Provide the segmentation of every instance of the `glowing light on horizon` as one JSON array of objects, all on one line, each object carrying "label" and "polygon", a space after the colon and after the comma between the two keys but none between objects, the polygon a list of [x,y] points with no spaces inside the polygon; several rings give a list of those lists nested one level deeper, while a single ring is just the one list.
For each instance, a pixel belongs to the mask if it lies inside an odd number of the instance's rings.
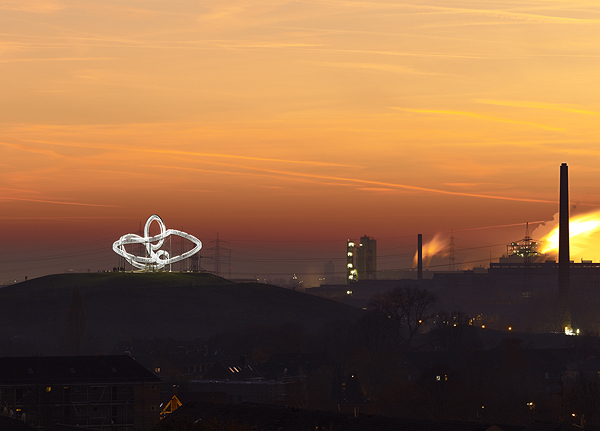
[{"label": "glowing light on horizon", "polygon": [[[161,269],[170,264],[180,261],[189,257],[200,251],[202,247],[201,241],[192,235],[181,231],[172,229],[166,230],[165,224],[159,216],[155,214],[149,217],[145,224],[143,237],[136,234],[128,234],[121,236],[121,238],[113,243],[113,250],[119,255],[123,257],[133,266],[139,269]],[[170,257],[169,252],[161,249],[167,238],[172,235],[179,236],[195,244],[194,248],[178,256]],[[137,256],[127,251],[125,245],[144,244],[146,251],[146,256]],[[160,228],[160,234],[150,237],[149,232],[150,225],[153,221],[157,222]]]},{"label": "glowing light on horizon", "polygon": [[[600,260],[600,250],[597,248],[600,243],[600,210],[570,218],[569,226],[570,248],[571,257]],[[541,253],[546,254],[558,254],[559,236],[559,227],[557,223],[552,230],[541,239]]]},{"label": "glowing light on horizon", "polygon": [[[442,240],[437,233],[431,240],[422,246],[424,264],[426,268],[428,267],[432,258],[437,254],[444,251],[447,246],[446,242]],[[417,266],[418,260],[418,249],[413,259],[413,268]]]}]

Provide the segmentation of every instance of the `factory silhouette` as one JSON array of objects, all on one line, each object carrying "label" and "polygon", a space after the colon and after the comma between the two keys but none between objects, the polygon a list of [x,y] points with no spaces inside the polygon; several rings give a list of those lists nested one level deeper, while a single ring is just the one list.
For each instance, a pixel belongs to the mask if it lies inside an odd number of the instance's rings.
[{"label": "factory silhouette", "polygon": [[[449,271],[423,271],[424,262],[422,234],[417,235],[416,267],[411,271],[404,271],[400,279],[377,279],[376,240],[365,235],[359,241],[347,240],[347,255],[346,284],[326,284],[306,290],[310,293],[365,308],[373,295],[389,290],[398,285],[403,286],[416,285],[435,292],[442,307],[448,310],[459,310],[471,316],[478,316],[478,323],[487,327],[502,330],[507,329],[534,332],[575,332],[579,329],[597,333],[600,328],[596,318],[594,306],[600,304],[600,264],[587,260],[573,262],[570,258],[569,223],[570,214],[568,166],[563,162],[560,167],[559,208],[559,239],[558,262],[539,252],[537,243],[530,235],[527,223],[524,238],[507,244],[507,253],[496,262],[490,262],[489,269],[454,270],[454,237],[450,236],[449,253]],[[332,273],[331,267],[326,272]]]}]

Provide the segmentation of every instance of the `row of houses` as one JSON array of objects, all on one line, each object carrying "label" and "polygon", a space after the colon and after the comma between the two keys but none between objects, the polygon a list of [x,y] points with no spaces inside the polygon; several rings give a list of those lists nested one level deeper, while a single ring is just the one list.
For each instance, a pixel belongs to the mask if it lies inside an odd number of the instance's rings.
[{"label": "row of houses", "polygon": [[[0,358],[0,401],[5,415],[14,417],[37,429],[46,429],[57,423],[99,430],[141,431],[149,429],[158,422],[164,404],[172,395],[170,383],[161,394],[161,381],[152,368],[157,363],[152,363],[150,370],[127,355]],[[531,411],[531,417],[544,417],[544,412],[560,406],[567,408],[564,400],[582,379],[591,382],[600,379],[600,352],[590,348],[543,349],[523,348],[517,339],[507,339],[500,349],[452,352],[435,351],[425,352],[404,352],[397,357],[395,374],[402,378],[394,383],[405,393],[417,387],[421,395],[440,398],[438,408],[457,409],[453,402],[467,407],[466,398],[491,414],[495,403],[500,410],[511,403],[526,412]],[[179,363],[178,374],[185,375],[185,386],[179,394],[180,400],[227,405],[254,403],[307,407],[307,378],[324,364],[320,355],[296,353],[274,355],[266,364],[256,365],[243,356],[235,358],[219,358],[210,363],[206,360],[208,352],[186,348],[190,360]],[[351,407],[348,411],[368,411],[373,401],[360,385],[361,375],[353,373],[336,380],[328,392],[335,403]],[[507,404],[498,404],[499,399],[505,399]]]},{"label": "row of houses", "polygon": [[124,355],[116,356],[105,356],[24,357],[0,357],[0,403],[3,407],[4,414],[19,419],[36,429],[46,429],[57,423],[101,430],[117,430],[128,431],[147,430],[158,421],[160,406],[160,390],[161,380],[130,357]]}]

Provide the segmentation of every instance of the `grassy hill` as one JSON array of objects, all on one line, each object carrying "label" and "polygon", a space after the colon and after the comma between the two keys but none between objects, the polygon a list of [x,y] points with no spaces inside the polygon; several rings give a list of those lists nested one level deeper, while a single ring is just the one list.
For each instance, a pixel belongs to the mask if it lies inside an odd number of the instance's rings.
[{"label": "grassy hill", "polygon": [[184,339],[197,337],[205,339],[221,331],[255,325],[279,325],[285,322],[301,323],[309,331],[318,330],[329,322],[336,320],[354,321],[361,315],[361,310],[335,302],[274,286],[256,283],[234,283],[209,274],[197,273],[89,273],[51,275],[0,288],[0,355],[31,354],[58,354],[62,345],[67,311],[75,286],[80,289],[87,318],[87,339],[96,352],[108,352],[118,340],[129,338],[171,337]]}]

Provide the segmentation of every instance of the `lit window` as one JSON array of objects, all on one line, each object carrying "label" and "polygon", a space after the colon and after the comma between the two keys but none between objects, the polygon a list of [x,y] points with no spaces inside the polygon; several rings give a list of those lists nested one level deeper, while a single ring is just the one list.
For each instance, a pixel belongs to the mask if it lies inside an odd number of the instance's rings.
[{"label": "lit window", "polygon": [[47,387],[46,388],[46,392],[49,392],[53,389],[49,386]]},{"label": "lit window", "polygon": [[441,381],[441,376],[439,375],[437,375],[436,378],[437,381]]},{"label": "lit window", "polygon": [[161,368],[159,367],[155,367],[155,373],[159,373],[161,372]]}]

